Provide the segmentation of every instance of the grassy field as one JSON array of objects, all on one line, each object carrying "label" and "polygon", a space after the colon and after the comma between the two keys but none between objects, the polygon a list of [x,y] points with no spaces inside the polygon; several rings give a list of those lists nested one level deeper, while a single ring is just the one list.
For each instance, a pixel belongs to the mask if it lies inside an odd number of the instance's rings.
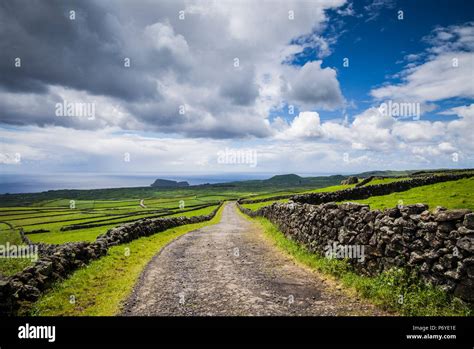
[{"label": "grassy field", "polygon": [[[146,207],[140,207],[140,199],[126,200],[75,200],[73,208],[71,208],[69,199],[58,199],[34,202],[24,206],[0,207],[0,244],[21,245],[22,243],[19,232],[21,228],[33,242],[41,242],[55,244],[82,241],[92,241],[108,230],[126,222],[132,222],[144,218],[187,216],[207,215],[215,209],[220,201],[236,194],[232,192],[221,195],[215,195],[204,192],[199,195],[193,194],[183,195],[179,190],[174,197],[170,197],[170,193],[163,197],[145,199],[144,203]],[[17,273],[33,262],[29,259],[19,258],[0,258],[0,275],[7,276]],[[79,225],[78,229],[64,230],[74,225]],[[179,208],[181,200],[184,204],[184,208]],[[41,230],[45,232],[35,232]]]},{"label": "grassy field", "polygon": [[[349,200],[352,202],[357,202],[370,205],[371,209],[379,209],[392,208],[400,204],[427,203],[432,211],[437,206],[443,206],[450,209],[459,208],[465,208],[474,210],[474,177],[456,181],[452,181],[423,186],[404,191],[383,196],[375,196],[368,199],[360,200]],[[337,185],[303,192],[304,194],[309,193],[332,192],[354,187],[354,185]],[[288,198],[287,199],[272,200],[256,203],[242,204],[242,206],[252,210],[256,210],[262,207],[270,205],[275,202],[287,202]],[[374,180],[366,184],[366,186],[380,184],[384,184],[407,179],[407,177],[401,177],[399,178],[387,178]],[[266,198],[272,198],[269,194]]]},{"label": "grassy field", "polygon": [[450,296],[440,289],[432,287],[409,275],[402,269],[394,269],[374,277],[370,277],[358,275],[351,270],[348,263],[344,260],[328,259],[310,252],[306,248],[291,240],[286,238],[283,233],[279,231],[277,227],[265,218],[259,217],[253,219],[241,213],[247,219],[261,226],[265,234],[275,245],[300,263],[333,278],[342,284],[348,292],[355,293],[388,311],[398,314],[409,316],[471,316],[474,312],[472,308],[459,299]]},{"label": "grassy field", "polygon": [[[107,225],[61,232],[57,229],[61,227],[60,225],[49,225],[43,226],[53,229],[52,232],[32,234],[28,235],[33,242],[42,242],[54,244],[58,244],[67,242],[84,241],[91,241],[95,240],[97,236],[103,234],[109,229],[113,228],[120,225],[120,221],[114,221]],[[192,211],[172,213],[162,217],[190,216],[206,215],[212,212],[218,205],[214,205],[208,207]],[[142,218],[150,217],[148,216],[143,216]]]},{"label": "grassy field", "polygon": [[214,224],[220,220],[222,212],[222,207],[211,221],[201,223],[182,226],[167,230],[148,237],[140,238],[129,243],[110,248],[106,256],[91,263],[87,266],[76,271],[65,281],[57,284],[37,301],[31,311],[29,315],[50,316],[85,316],[89,315],[106,316],[111,316],[120,312],[122,303],[129,295],[143,269],[153,256],[174,239],[190,231]]},{"label": "grassy field", "polygon": [[[177,216],[181,215],[185,216],[206,214],[212,211],[220,200],[226,199],[227,195],[198,197],[197,195],[179,196],[173,198],[153,199],[145,200],[145,207],[140,207],[138,199],[123,201],[118,200],[74,201],[74,207],[70,209],[70,201],[61,199],[44,202],[38,202],[25,207],[0,207],[0,221],[4,222],[17,230],[22,228],[31,239],[36,242],[59,243],[70,241],[88,241],[92,240],[101,233],[119,224],[145,218]],[[8,225],[0,226],[0,235],[5,235],[7,229],[11,229]],[[80,225],[84,229],[65,230],[75,225]],[[185,206],[182,210],[179,207],[181,199]],[[34,233],[39,230],[45,230],[48,232]]]},{"label": "grassy field", "polygon": [[460,180],[440,183],[414,188],[403,192],[395,193],[383,196],[375,196],[368,199],[354,201],[360,203],[369,204],[372,209],[378,209],[391,208],[401,204],[405,205],[409,204],[422,203],[428,204],[432,211],[437,206],[442,206],[450,209],[459,208],[464,208],[474,210],[474,177]]}]

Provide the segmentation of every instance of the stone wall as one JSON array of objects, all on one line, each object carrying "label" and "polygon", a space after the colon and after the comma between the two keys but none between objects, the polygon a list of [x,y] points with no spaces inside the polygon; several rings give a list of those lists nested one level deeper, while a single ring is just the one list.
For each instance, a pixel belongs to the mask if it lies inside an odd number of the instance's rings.
[{"label": "stone wall", "polygon": [[394,267],[401,267],[415,271],[425,280],[469,302],[474,301],[474,214],[467,210],[447,210],[439,207],[431,214],[427,205],[421,204],[402,206],[384,210],[370,210],[369,206],[354,203],[310,205],[290,202],[291,203],[276,203],[253,211],[238,205],[243,212],[252,216],[262,216],[275,223],[287,237],[305,246],[312,252],[325,255],[327,248],[335,243],[341,246],[364,246],[364,261],[354,257],[348,260],[356,272],[367,275],[373,275]]},{"label": "stone wall", "polygon": [[11,277],[0,279],[0,315],[15,315],[22,305],[37,300],[43,292],[47,290],[53,283],[66,277],[73,271],[86,265],[90,262],[107,254],[108,248],[115,245],[126,243],[139,238],[152,235],[174,227],[207,221],[213,218],[220,207],[219,205],[211,214],[202,216],[143,219],[132,223],[128,223],[109,230],[104,234],[98,236],[94,242],[74,242],[57,245],[46,244],[42,243],[34,244],[21,231],[20,233],[24,242],[38,248],[39,259],[33,264]]},{"label": "stone wall", "polygon": [[350,188],[333,192],[324,192],[295,195],[290,198],[295,202],[311,204],[320,204],[328,202],[337,202],[349,200],[357,200],[366,199],[373,196],[387,195],[396,192],[402,192],[416,187],[449,181],[457,180],[465,178],[473,177],[474,173],[463,173],[459,174],[455,174],[435,175],[398,181],[384,184],[369,185],[367,186]]}]

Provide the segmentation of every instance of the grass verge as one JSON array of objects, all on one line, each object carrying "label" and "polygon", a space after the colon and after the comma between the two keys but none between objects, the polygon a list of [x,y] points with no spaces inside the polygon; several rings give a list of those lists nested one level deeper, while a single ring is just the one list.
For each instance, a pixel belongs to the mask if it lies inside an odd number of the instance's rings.
[{"label": "grass verge", "polygon": [[171,241],[188,232],[210,225],[218,223],[221,218],[223,205],[212,220],[200,223],[181,226],[164,231],[151,236],[138,239],[131,242],[110,248],[107,255],[74,272],[69,278],[57,284],[48,292],[43,295],[32,307],[29,315],[48,316],[111,316],[120,312],[122,303],[130,294],[142,271],[152,257]]},{"label": "grass verge", "polygon": [[402,269],[393,269],[373,277],[358,275],[352,271],[347,261],[325,258],[310,252],[303,246],[288,238],[270,221],[262,217],[250,218],[239,211],[245,218],[261,226],[266,236],[279,248],[291,256],[298,262],[326,275],[334,277],[345,287],[356,292],[362,297],[383,309],[407,316],[472,316],[474,312],[472,307],[456,297],[452,297],[442,290],[427,284]]}]

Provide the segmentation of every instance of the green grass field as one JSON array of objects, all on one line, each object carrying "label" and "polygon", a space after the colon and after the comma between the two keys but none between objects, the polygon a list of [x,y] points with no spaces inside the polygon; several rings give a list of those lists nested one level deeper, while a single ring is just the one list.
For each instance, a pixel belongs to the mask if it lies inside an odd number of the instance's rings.
[{"label": "green grass field", "polygon": [[[464,208],[474,210],[474,177],[456,181],[452,181],[423,186],[415,188],[405,191],[382,196],[375,196],[368,199],[360,200],[349,200],[352,202],[357,202],[370,205],[371,209],[379,209],[392,208],[400,204],[405,205],[419,203],[427,203],[432,211],[437,206],[442,206],[449,209]],[[270,205],[275,202],[287,202],[288,198],[287,199],[272,200],[256,203],[242,204],[243,207],[253,210],[256,210],[262,207]],[[306,193],[332,192],[349,188],[354,187],[354,185],[337,185],[305,192]],[[405,179],[407,178],[386,178],[370,181],[367,185],[384,184]]]},{"label": "green grass field", "polygon": [[[41,242],[53,244],[82,241],[92,241],[108,230],[126,222],[132,222],[144,218],[187,216],[207,215],[215,209],[220,201],[234,196],[235,192],[221,195],[210,195],[206,192],[199,194],[193,193],[185,195],[178,191],[173,198],[169,193],[161,198],[154,198],[144,199],[145,208],[141,207],[139,199],[127,200],[75,200],[73,209],[70,205],[70,199],[59,199],[34,202],[24,206],[0,207],[0,244],[20,245],[22,244],[19,232],[21,228],[33,242]],[[6,276],[13,275],[32,263],[30,259],[18,258],[0,258],[0,274]],[[73,225],[81,225],[80,229],[61,231]],[[44,229],[46,232],[28,233]],[[180,208],[181,199],[184,203],[184,208]]]},{"label": "green grass field", "polygon": [[354,201],[361,203],[370,205],[371,209],[380,209],[391,208],[401,204],[405,205],[409,204],[422,203],[428,204],[432,211],[437,206],[442,206],[450,209],[463,208],[474,210],[474,177],[465,179],[454,181],[446,182],[423,186],[411,189],[404,192],[394,193],[383,196],[375,196],[368,199]]}]

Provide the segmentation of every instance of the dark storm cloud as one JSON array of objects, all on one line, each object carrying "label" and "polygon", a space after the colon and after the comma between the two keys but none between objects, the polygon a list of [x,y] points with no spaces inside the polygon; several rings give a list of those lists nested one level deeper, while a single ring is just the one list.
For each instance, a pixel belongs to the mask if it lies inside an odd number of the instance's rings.
[{"label": "dark storm cloud", "polygon": [[[307,79],[299,73],[297,68],[284,67],[281,63],[292,39],[321,28],[326,19],[324,10],[342,5],[343,0],[328,0],[319,5],[293,0],[282,2],[263,2],[256,7],[247,1],[231,3],[226,2],[175,0],[105,0],[101,1],[19,0],[3,0],[0,5],[0,124],[48,126],[62,126],[80,129],[96,129],[111,127],[127,130],[156,131],[193,137],[232,138],[252,136],[267,137],[273,134],[268,121],[269,111],[284,99],[309,108],[335,108],[342,99],[336,77],[327,69],[312,69]],[[85,118],[58,118],[54,113],[56,104],[66,100],[73,102],[96,103],[97,118],[92,121]],[[298,16],[298,21],[288,21],[288,8],[294,9]],[[291,88],[292,94],[284,94],[282,85],[285,80]],[[261,76],[271,75],[270,83],[263,87]],[[14,67],[15,57],[21,58],[21,68]],[[297,53],[299,45],[292,45],[289,54]],[[240,57],[241,65],[234,68],[235,57]],[[124,58],[130,58],[130,67],[124,67]],[[313,92],[307,96],[306,84],[310,85]],[[185,21],[177,16],[182,10],[185,14]],[[75,20],[69,18],[71,9],[75,12]],[[183,105],[187,111],[183,114],[179,112]]]},{"label": "dark storm cloud", "polygon": [[244,70],[235,71],[228,74],[228,79],[224,81],[220,89],[221,95],[230,99],[234,104],[243,106],[250,105],[254,103],[259,94],[258,85],[254,82],[255,76],[253,69],[242,69]]},{"label": "dark storm cloud", "polygon": [[[0,62],[1,86],[8,91],[46,93],[49,85],[59,85],[81,90],[86,90],[93,94],[112,96],[127,100],[156,97],[156,85],[139,66],[124,67],[124,58],[130,57],[131,52],[124,51],[125,45],[116,24],[116,18],[104,8],[89,1],[29,1],[7,0],[0,3],[0,46],[1,58]],[[14,66],[14,60],[18,57],[22,60],[20,69]],[[69,10],[75,10],[75,21],[69,18]]]}]

